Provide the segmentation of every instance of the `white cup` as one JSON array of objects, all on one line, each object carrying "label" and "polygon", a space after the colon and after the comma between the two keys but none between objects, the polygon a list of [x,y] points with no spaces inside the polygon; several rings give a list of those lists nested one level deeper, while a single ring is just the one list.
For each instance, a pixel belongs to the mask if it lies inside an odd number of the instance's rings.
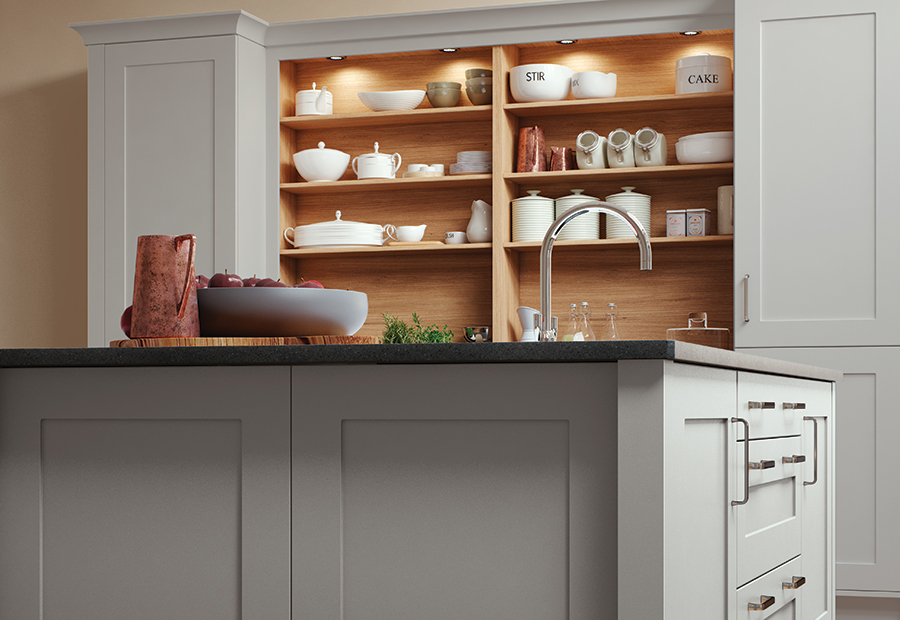
[{"label": "white cup", "polygon": [[462,244],[467,242],[467,237],[465,232],[459,231],[454,231],[450,232],[446,232],[444,238],[444,242],[447,244]]},{"label": "white cup", "polygon": [[614,97],[617,89],[617,77],[615,73],[611,73],[605,74],[598,71],[586,71],[573,74],[571,78],[571,88],[572,94],[575,99],[597,98],[605,98]]},{"label": "white cup", "polygon": [[391,239],[402,242],[417,242],[422,240],[427,225],[418,225],[396,226],[388,224],[384,227],[384,231]]}]

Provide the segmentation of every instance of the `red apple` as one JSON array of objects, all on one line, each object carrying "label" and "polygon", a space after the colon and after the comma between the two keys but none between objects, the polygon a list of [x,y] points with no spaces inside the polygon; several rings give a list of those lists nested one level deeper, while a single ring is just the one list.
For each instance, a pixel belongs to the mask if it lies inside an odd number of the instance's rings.
[{"label": "red apple", "polygon": [[133,306],[128,306],[123,313],[120,320],[120,325],[122,330],[127,338],[131,338],[131,328],[132,322]]},{"label": "red apple", "polygon": [[260,278],[257,278],[255,273],[254,276],[250,278],[247,278],[243,279],[243,286],[246,287],[252,287],[256,285],[260,280]]},{"label": "red apple", "polygon": [[197,283],[196,288],[198,289],[207,288],[209,285],[210,278],[204,275],[197,275],[196,277]]},{"label": "red apple", "polygon": [[229,274],[226,269],[224,273],[217,273],[210,278],[208,285],[210,288],[219,287],[243,287],[243,281],[239,275],[235,274]]},{"label": "red apple", "polygon": [[315,288],[322,289],[326,288],[322,284],[317,281],[313,280],[304,281],[294,286],[296,288]]},{"label": "red apple", "polygon": [[[279,280],[265,279],[255,286],[270,287],[287,287],[287,285]],[[261,282],[265,282],[264,284]]]}]

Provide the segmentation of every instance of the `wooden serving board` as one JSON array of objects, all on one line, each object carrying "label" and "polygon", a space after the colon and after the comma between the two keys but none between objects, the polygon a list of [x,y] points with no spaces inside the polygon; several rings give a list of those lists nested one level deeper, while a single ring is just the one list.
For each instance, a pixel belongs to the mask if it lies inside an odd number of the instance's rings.
[{"label": "wooden serving board", "polygon": [[386,245],[395,246],[421,246],[446,245],[441,241],[427,241],[409,242],[395,241],[391,240],[391,241],[386,242]]},{"label": "wooden serving board", "polygon": [[110,341],[110,347],[115,348],[172,347],[227,346],[259,346],[282,345],[331,344],[377,344],[380,339],[376,336],[355,336],[327,335],[325,336],[286,337],[209,337],[187,338],[142,338]]}]

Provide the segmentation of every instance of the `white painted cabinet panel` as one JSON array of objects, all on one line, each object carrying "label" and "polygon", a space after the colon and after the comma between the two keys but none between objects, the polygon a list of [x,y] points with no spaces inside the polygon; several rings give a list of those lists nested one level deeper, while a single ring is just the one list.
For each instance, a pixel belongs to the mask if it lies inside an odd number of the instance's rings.
[{"label": "white painted cabinet panel", "polygon": [[[209,275],[217,271],[266,274],[278,273],[274,250],[267,247],[268,232],[276,226],[265,213],[265,48],[259,43],[233,33],[217,36],[95,44],[90,49],[89,113],[91,126],[89,149],[89,346],[102,346],[122,337],[118,322],[122,311],[131,304],[137,236],[151,234],[197,234],[197,272]],[[99,26],[76,27],[89,43]],[[109,32],[136,25],[118,22],[107,25]],[[250,20],[242,13],[235,19]]]},{"label": "white painted cabinet panel", "polygon": [[65,618],[72,620],[110,620],[122,618],[166,618],[174,620],[219,620],[247,618],[287,618],[290,605],[289,549],[284,542],[290,538],[290,423],[289,368],[169,368],[145,368],[0,369],[0,617],[12,619]]},{"label": "white painted cabinet panel", "polygon": [[736,347],[877,345],[900,344],[900,296],[892,275],[900,260],[900,247],[889,237],[900,225],[892,179],[900,163],[900,155],[893,145],[900,140],[900,119],[892,110],[900,92],[900,38],[900,5],[891,0],[738,0],[735,5],[735,343]]},{"label": "white painted cabinet panel", "polygon": [[332,367],[295,367],[293,374],[293,618],[390,619],[421,616],[450,620],[466,617],[511,617],[534,620],[616,618],[616,364],[563,364],[347,366],[336,372]]},{"label": "white painted cabinet panel", "polygon": [[[857,596],[876,595],[900,596],[900,532],[895,525],[900,519],[900,453],[896,448],[896,439],[900,434],[900,417],[897,404],[900,400],[900,348],[892,347],[764,349],[759,354],[780,359],[842,370],[845,378],[835,386],[837,418],[833,427],[836,463],[823,471],[834,471],[836,491],[835,527],[836,545],[836,587],[839,595]],[[813,475],[807,463],[807,481]],[[808,486],[806,492],[816,489]]]}]

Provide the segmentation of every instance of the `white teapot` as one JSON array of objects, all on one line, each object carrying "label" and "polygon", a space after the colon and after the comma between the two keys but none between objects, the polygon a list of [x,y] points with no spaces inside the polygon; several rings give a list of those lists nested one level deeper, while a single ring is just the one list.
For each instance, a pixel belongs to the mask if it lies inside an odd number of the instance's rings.
[{"label": "white teapot", "polygon": [[353,159],[352,164],[352,169],[357,175],[358,179],[371,178],[395,178],[396,173],[399,169],[403,158],[397,153],[390,155],[378,152],[379,147],[379,143],[375,142],[374,147],[375,151],[372,153],[361,155]]}]

